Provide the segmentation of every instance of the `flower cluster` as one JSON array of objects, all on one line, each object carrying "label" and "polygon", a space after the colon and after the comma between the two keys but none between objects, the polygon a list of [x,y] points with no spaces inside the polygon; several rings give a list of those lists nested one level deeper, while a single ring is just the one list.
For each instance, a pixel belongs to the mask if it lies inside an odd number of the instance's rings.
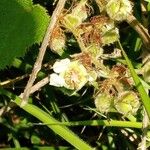
[{"label": "flower cluster", "polygon": [[[50,41],[50,48],[56,53],[62,56],[64,52],[64,48],[67,47],[66,42],[66,34],[72,33],[78,44],[80,48],[81,52],[70,55],[70,59],[66,58],[55,62],[53,68],[54,73],[50,74],[50,85],[58,87],[63,88],[77,92],[86,85],[92,85],[94,89],[95,93],[94,97],[95,101],[95,105],[98,111],[102,113],[107,113],[115,110],[120,113],[124,115],[131,114],[136,114],[137,111],[140,105],[138,96],[133,88],[134,85],[131,78],[129,73],[125,66],[117,64],[111,67],[104,64],[104,60],[110,59],[111,58],[115,59],[121,56],[120,50],[116,49],[106,54],[105,51],[106,46],[108,47],[118,41],[119,37],[119,30],[116,24],[126,19],[132,12],[132,6],[129,0],[95,0],[100,10],[100,14],[97,14],[91,17],[91,7],[87,0],[79,0],[81,1],[76,1],[75,6],[71,6],[71,9],[67,11],[64,10],[56,27]],[[148,71],[147,67],[145,67],[144,72],[145,78]]]},{"label": "flower cluster", "polygon": [[137,93],[133,90],[131,89],[133,84],[132,79],[131,81],[130,75],[128,71],[125,67],[120,65],[121,66],[114,66],[111,71],[108,79],[105,79],[100,87],[100,93],[96,94],[95,97],[95,105],[98,110],[103,113],[105,113],[110,112],[115,110],[124,115],[132,114],[132,115],[136,114],[137,111],[140,105],[139,99]]}]

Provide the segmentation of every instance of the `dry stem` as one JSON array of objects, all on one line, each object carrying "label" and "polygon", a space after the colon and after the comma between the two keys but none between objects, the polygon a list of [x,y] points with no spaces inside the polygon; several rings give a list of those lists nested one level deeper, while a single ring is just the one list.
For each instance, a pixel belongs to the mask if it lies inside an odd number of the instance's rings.
[{"label": "dry stem", "polygon": [[0,86],[4,87],[8,87],[10,85],[15,84],[15,83],[24,79],[30,75],[28,74],[26,74],[21,76],[14,78],[16,79],[11,79],[1,82],[0,81]]},{"label": "dry stem", "polygon": [[40,81],[33,86],[32,87],[30,93],[31,94],[39,90],[40,89],[48,83],[49,83],[49,77],[46,77]]},{"label": "dry stem", "polygon": [[30,91],[35,80],[37,75],[41,68],[42,63],[44,55],[45,55],[46,49],[49,42],[50,37],[54,28],[56,24],[60,14],[65,4],[66,0],[59,0],[57,5],[52,15],[51,20],[48,27],[44,38],[39,52],[38,56],[34,65],[34,67],[32,71],[32,73],[25,88],[23,95],[23,97],[22,101],[21,106],[24,106],[27,102],[30,95]]}]

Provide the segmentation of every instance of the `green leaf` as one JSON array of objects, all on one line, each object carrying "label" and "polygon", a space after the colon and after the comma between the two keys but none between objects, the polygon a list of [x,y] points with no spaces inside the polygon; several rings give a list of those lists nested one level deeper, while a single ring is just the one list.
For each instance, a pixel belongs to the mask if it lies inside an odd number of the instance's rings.
[{"label": "green leaf", "polygon": [[39,5],[33,5],[32,0],[1,0],[0,3],[0,69],[2,69],[11,64],[15,57],[20,57],[24,55],[27,49],[28,48],[32,45],[36,43],[40,43],[42,40],[44,36],[49,21],[49,17],[47,14],[45,9]]}]

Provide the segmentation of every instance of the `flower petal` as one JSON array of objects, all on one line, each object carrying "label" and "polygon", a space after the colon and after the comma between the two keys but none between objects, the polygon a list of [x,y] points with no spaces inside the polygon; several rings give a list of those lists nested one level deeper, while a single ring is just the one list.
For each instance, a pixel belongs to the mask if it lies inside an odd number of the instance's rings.
[{"label": "flower petal", "polygon": [[68,66],[70,63],[70,59],[66,58],[67,59],[62,59],[61,61],[57,62],[54,63],[53,68],[54,72],[56,73],[60,73],[66,70]]},{"label": "flower petal", "polygon": [[52,85],[58,87],[62,87],[66,84],[65,83],[64,79],[60,76],[54,73],[53,72],[50,76],[50,85]]}]

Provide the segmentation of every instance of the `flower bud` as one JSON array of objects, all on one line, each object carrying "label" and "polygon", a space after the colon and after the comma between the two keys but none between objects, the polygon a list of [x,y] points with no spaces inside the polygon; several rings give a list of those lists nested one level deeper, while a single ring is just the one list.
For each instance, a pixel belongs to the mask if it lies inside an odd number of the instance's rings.
[{"label": "flower bud", "polygon": [[87,0],[83,0],[77,4],[75,8],[73,8],[72,12],[69,14],[68,14],[64,17],[62,22],[65,26],[67,28],[70,30],[73,30],[77,28],[75,27],[77,27],[88,17],[86,8]]},{"label": "flower bud", "polygon": [[131,4],[129,0],[109,0],[106,6],[106,11],[109,16],[112,20],[121,21],[126,20],[128,16],[132,13],[132,8]]},{"label": "flower bud", "polygon": [[104,93],[101,93],[96,97],[95,101],[95,105],[99,112],[100,111],[102,113],[106,113],[110,111],[111,111],[111,110],[113,107],[113,98],[108,95]]},{"label": "flower bud", "polygon": [[79,17],[81,21],[83,21],[88,17],[86,5],[87,5],[87,0],[81,0],[72,11],[71,15],[72,14],[74,16],[75,16]]},{"label": "flower bud", "polygon": [[60,55],[62,55],[64,51],[66,40],[66,38],[64,33],[61,28],[57,26],[53,31],[49,44],[50,47],[52,51]]},{"label": "flower bud", "polygon": [[102,48],[97,46],[98,45],[94,45],[93,43],[89,45],[86,50],[89,54],[90,52],[90,54],[92,57],[93,58],[94,58],[98,59],[103,53],[103,49]]},{"label": "flower bud", "polygon": [[125,115],[130,114],[135,114],[137,111],[140,105],[139,99],[138,98],[136,94],[132,91],[125,91],[127,92],[122,92],[119,96],[119,97],[114,100],[114,103],[115,107],[119,113],[121,113]]},{"label": "flower bud", "polygon": [[82,22],[82,21],[79,17],[75,16],[71,15],[73,14],[69,14],[65,16],[63,22],[63,23],[67,29],[69,29],[71,31],[75,29],[77,28],[75,27],[78,27]]},{"label": "flower bud", "polygon": [[105,30],[103,27],[102,33],[103,33],[101,38],[103,46],[106,45],[112,44],[113,43],[117,41],[118,41],[119,37],[119,33],[118,28],[114,27],[115,28],[110,27],[112,26],[108,24],[108,25],[105,26]]}]

